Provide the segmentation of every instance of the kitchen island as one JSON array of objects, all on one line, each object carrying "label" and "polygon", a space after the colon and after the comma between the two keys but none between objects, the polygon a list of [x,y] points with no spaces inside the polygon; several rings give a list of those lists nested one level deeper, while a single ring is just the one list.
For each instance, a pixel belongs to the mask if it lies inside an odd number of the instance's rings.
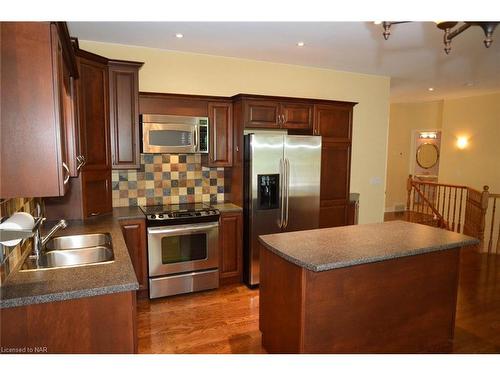
[{"label": "kitchen island", "polygon": [[464,235],[427,226],[399,221],[377,224],[370,224],[265,235],[260,237],[260,304],[259,323],[264,348],[270,353],[411,353],[444,352],[449,350],[453,339],[458,280],[460,249],[477,244],[478,240]]}]

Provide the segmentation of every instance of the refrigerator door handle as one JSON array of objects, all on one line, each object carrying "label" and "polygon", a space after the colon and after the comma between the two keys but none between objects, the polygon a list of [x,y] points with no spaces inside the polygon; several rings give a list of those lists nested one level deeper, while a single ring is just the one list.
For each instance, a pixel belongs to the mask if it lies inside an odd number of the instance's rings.
[{"label": "refrigerator door handle", "polygon": [[285,193],[284,195],[285,189],[284,191],[285,179],[285,172],[284,159],[280,158],[280,209],[280,213],[279,226],[281,230],[283,228],[284,220],[284,199]]},{"label": "refrigerator door handle", "polygon": [[289,160],[285,157],[285,164],[284,162],[285,168],[285,193],[286,209],[285,213],[284,226],[282,227],[286,228],[288,226],[289,212],[289,191],[290,175],[289,177],[290,171],[290,164]]}]

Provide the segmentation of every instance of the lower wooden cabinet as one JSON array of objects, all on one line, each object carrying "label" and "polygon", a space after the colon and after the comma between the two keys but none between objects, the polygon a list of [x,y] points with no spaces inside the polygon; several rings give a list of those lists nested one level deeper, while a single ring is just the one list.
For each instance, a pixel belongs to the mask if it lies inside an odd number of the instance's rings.
[{"label": "lower wooden cabinet", "polygon": [[241,212],[232,213],[222,213],[220,218],[219,239],[220,246],[219,247],[219,264],[220,280],[221,284],[226,284],[234,282],[241,282],[242,278],[242,230],[243,218]]},{"label": "lower wooden cabinet", "polygon": [[59,354],[128,354],[137,353],[136,314],[136,291],[131,291],[45,303],[33,304],[24,306],[1,309],[0,318],[0,345],[6,354],[8,349],[32,349],[34,354],[38,353]]},{"label": "lower wooden cabinet", "polygon": [[146,233],[146,225],[144,219],[131,219],[129,220],[120,220],[120,225],[131,260],[139,283],[139,297],[147,295],[148,285],[147,256]]}]

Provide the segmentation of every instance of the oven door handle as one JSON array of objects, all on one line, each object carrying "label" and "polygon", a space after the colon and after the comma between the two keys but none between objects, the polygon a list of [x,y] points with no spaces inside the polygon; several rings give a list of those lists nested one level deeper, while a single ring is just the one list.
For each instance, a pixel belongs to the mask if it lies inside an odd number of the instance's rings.
[{"label": "oven door handle", "polygon": [[218,221],[213,223],[206,224],[204,223],[173,226],[153,227],[148,228],[148,234],[171,234],[190,233],[201,232],[213,229],[219,226]]}]

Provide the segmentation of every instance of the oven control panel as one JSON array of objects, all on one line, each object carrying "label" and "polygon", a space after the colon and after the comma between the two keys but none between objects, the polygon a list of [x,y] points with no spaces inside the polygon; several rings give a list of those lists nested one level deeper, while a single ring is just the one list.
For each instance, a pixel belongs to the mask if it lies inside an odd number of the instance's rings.
[{"label": "oven control panel", "polygon": [[157,221],[169,220],[180,219],[189,219],[204,218],[212,216],[219,216],[219,211],[215,209],[210,210],[193,212],[178,212],[162,213],[148,214],[147,217],[148,220]]}]

